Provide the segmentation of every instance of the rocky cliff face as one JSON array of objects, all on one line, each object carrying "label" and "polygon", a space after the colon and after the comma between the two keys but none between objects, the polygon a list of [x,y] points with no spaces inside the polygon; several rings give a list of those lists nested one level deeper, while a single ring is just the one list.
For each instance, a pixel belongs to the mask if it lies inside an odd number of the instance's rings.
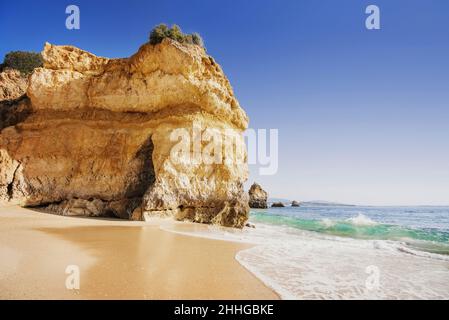
[{"label": "rocky cliff face", "polygon": [[22,75],[19,71],[12,69],[6,69],[0,73],[0,101],[11,100],[17,99],[22,96],[25,92],[28,84],[27,77]]},{"label": "rocky cliff face", "polygon": [[[46,44],[43,53],[44,67],[36,69],[30,77],[26,97],[9,105],[8,115],[0,124],[0,200],[4,203],[18,203],[25,206],[45,206],[48,210],[65,215],[103,216],[111,215],[123,218],[141,220],[153,215],[167,215],[192,221],[242,227],[247,219],[248,212],[247,197],[243,190],[243,183],[247,178],[246,153],[242,163],[233,161],[223,146],[221,153],[214,149],[216,162],[192,161],[208,142],[200,140],[198,150],[195,146],[196,136],[207,135],[206,131],[212,128],[217,139],[234,141],[236,148],[244,144],[242,134],[249,120],[235,98],[231,87],[220,67],[200,46],[182,44],[166,39],[162,43],[155,45],[145,44],[135,55],[125,59],[112,59],[102,58],[74,47]],[[191,148],[189,153],[177,158],[173,158],[173,151],[185,137],[184,144]],[[173,140],[173,133],[182,128],[182,135]]]},{"label": "rocky cliff face", "polygon": [[249,194],[249,204],[250,208],[267,208],[267,203],[268,193],[264,190],[262,188],[259,184],[255,183],[250,187]]}]

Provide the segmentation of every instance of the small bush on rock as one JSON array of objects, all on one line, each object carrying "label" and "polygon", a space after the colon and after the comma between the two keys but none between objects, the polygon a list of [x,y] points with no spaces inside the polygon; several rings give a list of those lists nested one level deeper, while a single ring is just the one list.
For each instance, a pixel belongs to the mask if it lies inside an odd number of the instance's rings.
[{"label": "small bush on rock", "polygon": [[41,54],[39,53],[23,51],[13,51],[6,54],[3,63],[1,67],[2,69],[9,68],[15,69],[26,75],[32,72],[35,68],[43,66],[43,60]]},{"label": "small bush on rock", "polygon": [[175,24],[170,28],[165,24],[160,24],[154,28],[150,33],[149,40],[152,45],[157,44],[161,42],[165,38],[169,38],[176,41],[180,43],[185,43],[194,44],[200,46],[204,48],[204,44],[203,40],[199,34],[197,33],[188,34],[184,34],[179,26]]}]

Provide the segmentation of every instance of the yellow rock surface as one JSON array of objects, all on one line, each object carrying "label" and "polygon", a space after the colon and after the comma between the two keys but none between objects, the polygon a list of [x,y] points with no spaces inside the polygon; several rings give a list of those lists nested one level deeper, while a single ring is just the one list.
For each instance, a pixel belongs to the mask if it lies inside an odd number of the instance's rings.
[{"label": "yellow rock surface", "polygon": [[27,77],[21,75],[19,71],[12,69],[6,69],[0,73],[0,101],[5,100],[11,100],[16,99],[23,95],[27,87]]},{"label": "yellow rock surface", "polygon": [[[200,124],[202,134],[211,128],[217,131],[222,139],[233,138],[238,146],[244,144],[242,133],[247,127],[248,119],[235,97],[229,82],[219,66],[201,47],[179,43],[166,39],[158,45],[145,44],[131,58],[121,59],[101,58],[75,47],[46,44],[43,52],[44,68],[38,68],[30,75],[26,99],[10,109],[12,113],[20,111],[20,116],[10,116],[0,127],[0,202],[21,204],[27,206],[46,206],[47,210],[66,215],[106,216],[112,215],[128,219],[143,219],[152,215],[165,215],[200,222],[242,227],[247,219],[248,212],[247,197],[242,188],[247,176],[246,154],[243,162],[229,161],[214,163],[174,161],[171,152],[179,142],[171,137],[174,130],[184,128],[187,135],[194,136],[194,127]],[[223,146],[223,159],[229,156]]]}]

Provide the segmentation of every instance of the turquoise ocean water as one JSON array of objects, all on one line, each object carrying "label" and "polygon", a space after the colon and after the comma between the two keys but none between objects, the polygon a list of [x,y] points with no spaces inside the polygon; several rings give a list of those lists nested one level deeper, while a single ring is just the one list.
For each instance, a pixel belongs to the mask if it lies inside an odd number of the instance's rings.
[{"label": "turquoise ocean water", "polygon": [[270,225],[283,226],[330,235],[357,239],[378,240],[387,240],[400,241],[414,249],[438,254],[449,255],[449,207],[432,207],[428,206],[416,207],[382,207],[360,206],[303,206],[294,207],[259,209],[251,211],[251,221]]},{"label": "turquoise ocean water", "polygon": [[449,207],[381,207],[359,206],[302,206],[251,210],[250,221],[256,228],[245,228],[241,230],[211,226],[194,231],[194,235],[254,244],[249,248],[236,253],[236,260],[285,299],[449,299]]}]

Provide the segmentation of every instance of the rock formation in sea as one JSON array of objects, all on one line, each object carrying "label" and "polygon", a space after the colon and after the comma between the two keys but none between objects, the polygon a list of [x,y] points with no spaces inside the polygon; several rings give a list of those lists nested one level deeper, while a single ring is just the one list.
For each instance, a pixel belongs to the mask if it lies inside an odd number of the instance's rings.
[{"label": "rock formation in sea", "polygon": [[281,202],[276,202],[272,203],[271,207],[285,207],[285,205]]},{"label": "rock formation in sea", "polygon": [[[220,145],[220,150],[213,149],[214,161],[206,161],[201,156],[211,139],[234,142],[235,150],[244,145],[242,133],[247,127],[248,119],[235,97],[230,84],[219,65],[199,45],[183,44],[165,38],[159,45],[145,44],[131,58],[111,59],[99,57],[75,47],[46,44],[43,51],[44,67],[35,69],[29,77],[26,89],[26,96],[3,94],[0,106],[0,202],[25,206],[40,206],[58,214],[92,216],[113,216],[141,221],[150,216],[172,216],[176,219],[238,227],[243,227],[248,217],[248,197],[242,188],[248,174],[245,150],[242,162],[236,161],[237,155],[225,148],[228,144]],[[191,150],[175,157],[180,145]],[[1,80],[1,93],[9,82]]]},{"label": "rock formation in sea", "polygon": [[293,200],[291,204],[292,207],[299,207],[300,206],[300,202],[299,202],[295,200]]},{"label": "rock formation in sea", "polygon": [[267,203],[268,193],[264,190],[262,188],[259,184],[255,183],[254,182],[250,189],[248,193],[249,195],[249,204],[250,208],[267,208]]}]

